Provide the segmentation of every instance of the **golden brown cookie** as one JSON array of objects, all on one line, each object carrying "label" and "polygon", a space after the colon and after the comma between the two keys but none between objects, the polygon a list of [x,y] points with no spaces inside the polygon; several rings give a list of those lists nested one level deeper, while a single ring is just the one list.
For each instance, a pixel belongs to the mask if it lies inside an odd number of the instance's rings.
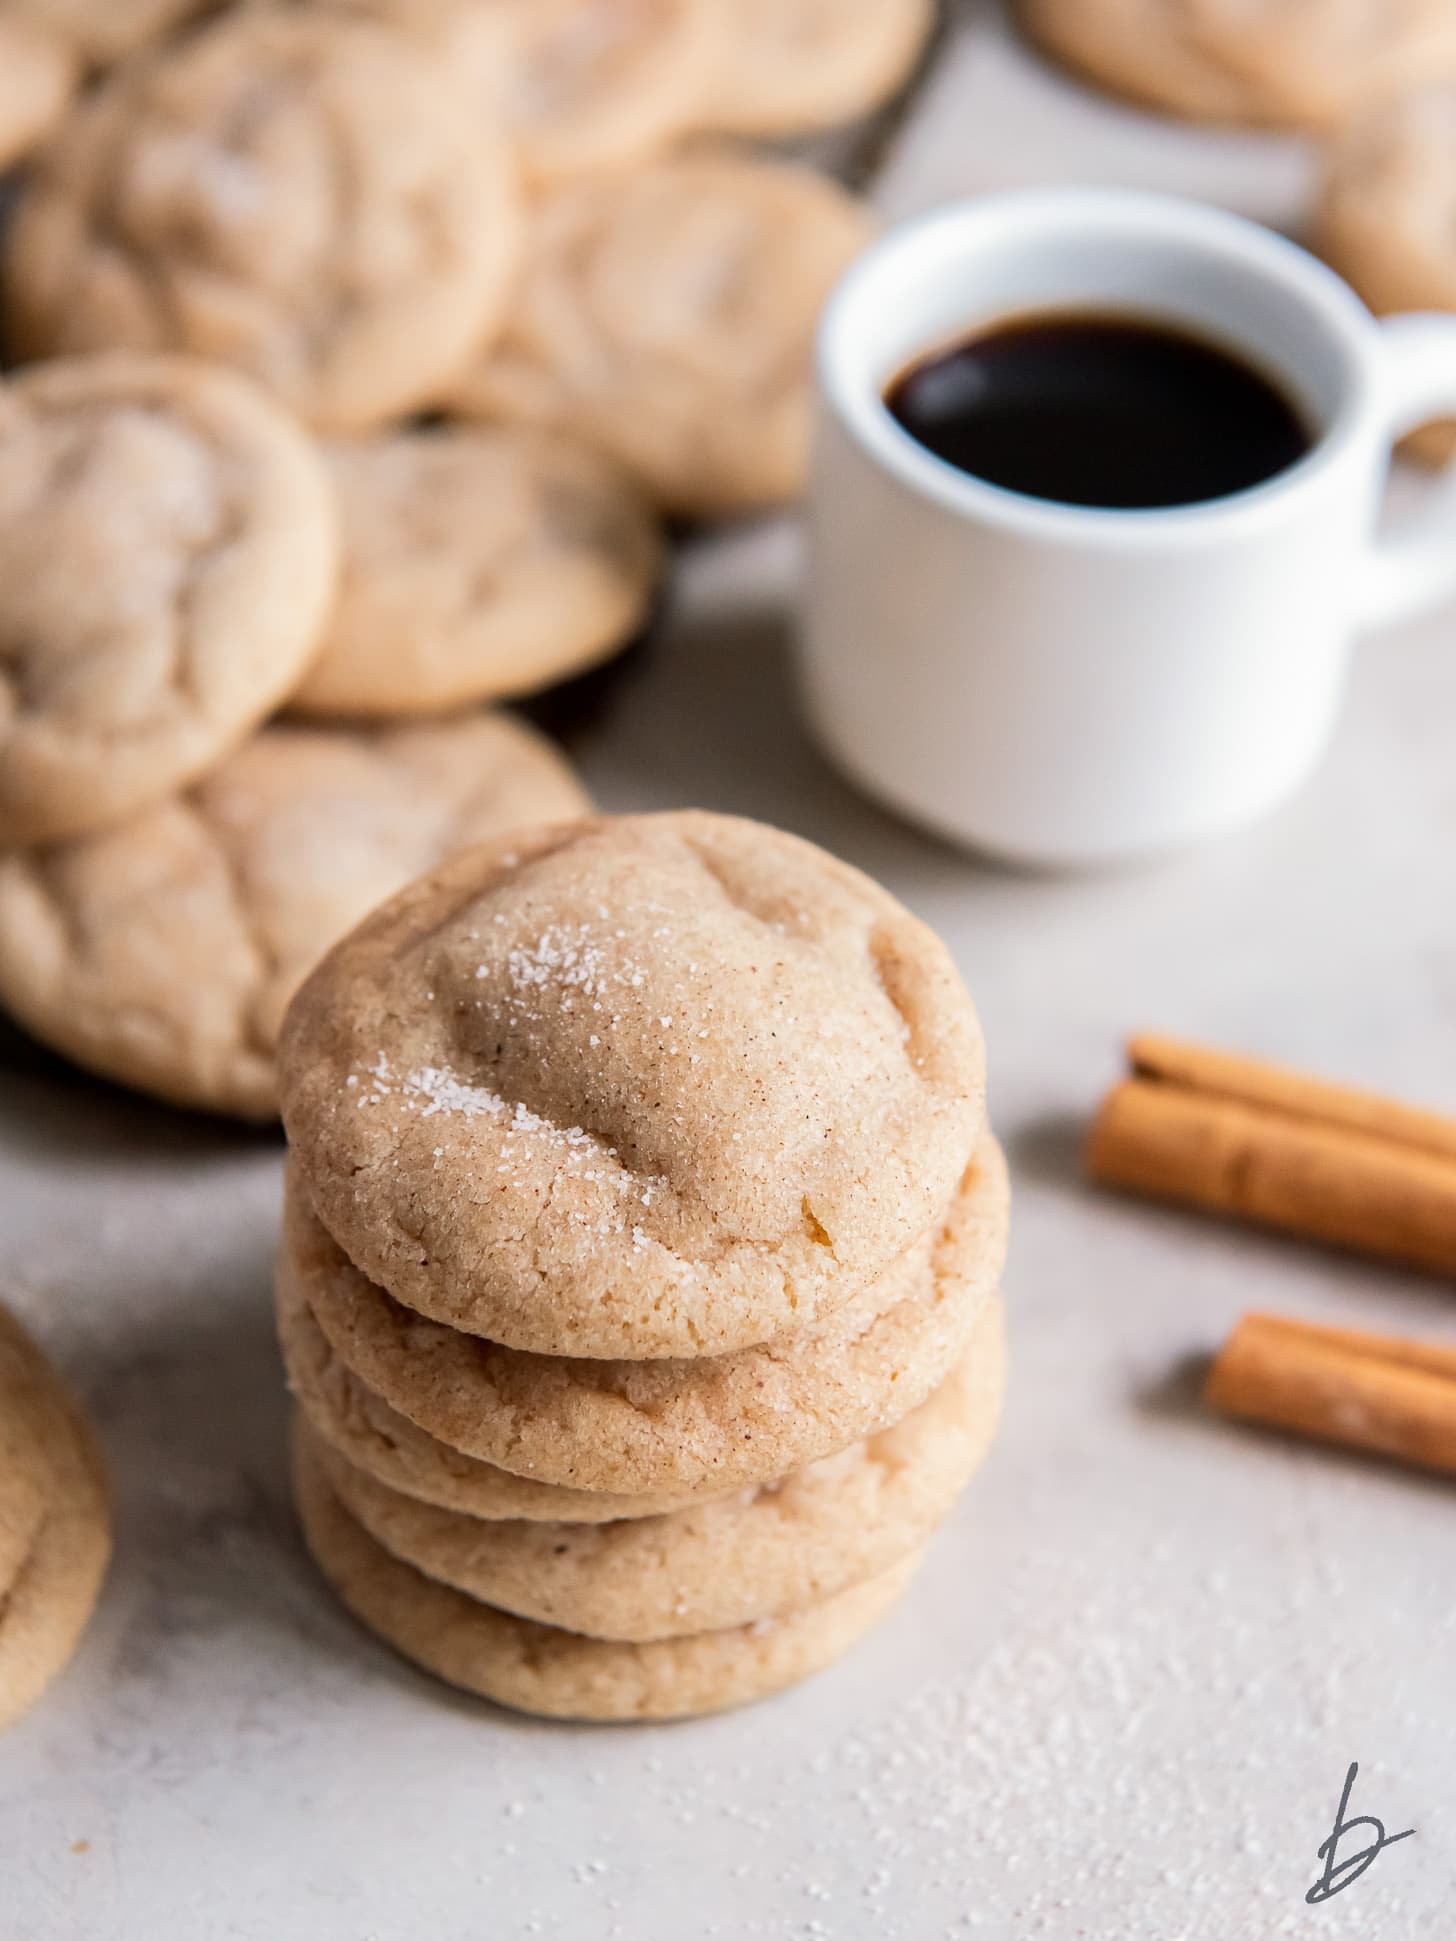
[{"label": "golden brown cookie", "polygon": [[294,699],[294,707],[314,713],[388,715],[427,713],[537,690],[600,661],[624,646],[645,620],[662,565],[660,531],[650,506],[618,467],[602,455],[559,435],[522,426],[399,431],[373,440],[334,445],[328,454],[341,508],[344,559],[340,594],[322,648]]},{"label": "golden brown cookie", "polygon": [[294,421],[250,381],[226,369],[187,358],[116,353],[25,368],[0,384],[0,846],[48,842],[112,825],[190,781],[243,739],[295,686],[315,646],[335,585],[337,543],[333,496],[321,460]]},{"label": "golden brown cookie", "polygon": [[919,1405],[954,1368],[998,1283],[1005,1255],[1010,1195],[1001,1154],[989,1138],[934,1245],[922,1243],[833,1320],[766,1345],[684,1361],[618,1362],[527,1354],[430,1322],[392,1300],[355,1269],[308,1209],[295,1177],[289,1180],[278,1269],[280,1309],[306,1303],[338,1356],[371,1391],[434,1438],[478,1460],[549,1485],[671,1501],[766,1483],[891,1425]]},{"label": "golden brown cookie", "polygon": [[71,101],[80,76],[78,59],[66,41],[37,21],[8,12],[0,17],[0,169],[7,168],[48,136],[61,119]]},{"label": "golden brown cookie", "polygon": [[281,1051],[282,1107],[295,1161],[318,1216],[363,1272],[420,1313],[535,1353],[634,1359],[718,1354],[812,1324],[866,1288],[943,1219],[983,1123],[983,1054],[975,1011],[942,943],[874,882],[806,842],[745,820],[690,812],[587,820],[573,827],[522,832],[454,860],[388,904],[323,961],[290,1008]]},{"label": "golden brown cookie", "polygon": [[1456,74],[1456,13],[1446,0],[1019,0],[1025,26],[1048,52],[1110,89],[1189,119],[1296,128],[1321,128],[1335,124],[1364,103],[1428,77]]},{"label": "golden brown cookie", "polygon": [[1393,99],[1349,124],[1333,147],[1316,232],[1322,252],[1380,315],[1411,310],[1456,309],[1456,85],[1433,87]]},{"label": "golden brown cookie", "polygon": [[0,1581],[0,1730],[28,1710],[71,1657],[95,1605],[110,1552],[109,1510],[102,1461],[80,1410],[42,1354],[9,1314],[0,1308],[0,1455],[5,1467],[0,1482],[0,1530],[30,1532],[30,1542],[7,1584]]},{"label": "golden brown cookie", "polygon": [[517,265],[521,210],[509,145],[472,116],[446,71],[409,37],[373,23],[330,14],[240,9],[117,71],[74,115],[26,184],[16,214],[8,262],[9,320],[17,347],[28,356],[111,347],[187,350],[246,367],[317,427],[340,434],[366,430],[424,404],[456,375],[499,323]]},{"label": "golden brown cookie", "polygon": [[444,1680],[507,1707],[545,1716],[607,1722],[685,1717],[719,1711],[769,1695],[826,1668],[885,1614],[906,1588],[919,1559],[914,1555],[877,1578],[793,1615],[729,1630],[643,1644],[605,1643],[508,1615],[433,1581],[390,1555],[342,1508],[305,1440],[296,1446],[295,1487],[305,1538],[322,1573],[350,1612],[403,1656]]},{"label": "golden brown cookie", "polygon": [[0,1408],[0,1609],[30,1556],[46,1513],[46,1500],[38,1465],[34,1460],[34,1435],[16,1410]]},{"label": "golden brown cookie", "polygon": [[426,1575],[499,1609],[587,1636],[627,1642],[647,1642],[736,1626],[802,1609],[883,1572],[925,1543],[983,1460],[999,1414],[1004,1368],[1003,1314],[997,1297],[979,1320],[961,1361],[930,1398],[897,1425],[791,1475],[718,1501],[647,1518],[595,1523],[478,1520],[401,1495],[350,1465],[317,1437],[314,1452],[342,1505],[380,1545]]},{"label": "golden brown cookie", "polygon": [[448,395],[463,414],[553,425],[600,447],[636,474],[661,505],[679,514],[712,516],[745,512],[793,498],[804,484],[810,431],[812,346],[818,315],[830,289],[872,233],[865,209],[832,181],[783,164],[717,155],[687,154],[565,186],[538,204],[532,216],[524,275],[505,331]]},{"label": "golden brown cookie", "polygon": [[696,1499],[691,1495],[631,1495],[563,1487],[520,1476],[460,1452],[410,1421],[364,1383],[334,1350],[301,1293],[300,1275],[279,1273],[277,1284],[277,1317],[279,1338],[290,1389],[311,1430],[352,1466],[400,1493],[474,1518],[590,1523],[661,1514]]},{"label": "golden brown cookie", "polygon": [[523,822],[578,815],[588,805],[564,758],[532,730],[508,716],[484,713],[430,726],[372,731],[274,726],[265,729],[190,790],[98,835],[0,857],[0,1003],[34,1035],[96,1072],[178,1104],[268,1120],[278,1114],[274,1056],[283,1012],[295,988],[328,947],[385,898],[454,851]]},{"label": "golden brown cookie", "polygon": [[716,0],[723,26],[706,121],[723,132],[763,137],[800,135],[855,119],[882,104],[905,82],[926,44],[936,17],[933,0]]},{"label": "golden brown cookie", "polygon": [[[1456,308],[1456,81],[1397,96],[1353,120],[1334,142],[1315,225],[1315,246],[1378,315]],[[1425,426],[1404,444],[1409,454],[1437,465],[1447,461],[1456,447],[1456,424]]]},{"label": "golden brown cookie", "polygon": [[334,0],[334,4],[366,10],[422,32],[442,54],[483,118],[508,129],[529,180],[540,185],[642,160],[665,149],[699,125],[724,42],[717,0],[423,0]]}]

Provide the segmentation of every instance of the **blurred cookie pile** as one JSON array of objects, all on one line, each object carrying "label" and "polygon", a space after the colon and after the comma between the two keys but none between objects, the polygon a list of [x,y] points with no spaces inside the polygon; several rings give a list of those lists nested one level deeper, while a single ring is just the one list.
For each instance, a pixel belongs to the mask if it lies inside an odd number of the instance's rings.
[{"label": "blurred cookie pile", "polygon": [[[262,1119],[277,1115],[271,1062],[280,1014],[294,985],[330,943],[380,899],[457,846],[522,819],[578,812],[584,795],[562,758],[522,723],[485,712],[407,726],[260,725],[305,681],[323,640],[351,617],[347,540],[341,593],[339,499],[325,457],[298,423],[253,381],[222,366],[167,353],[106,352],[27,365],[0,387],[0,645],[6,677],[0,739],[0,1000],[22,1024],[90,1068],[173,1101]],[[533,552],[552,548],[542,504],[527,497],[505,513],[518,524],[497,564],[505,606],[546,571]],[[554,547],[562,564],[545,597],[573,602],[599,562],[593,533]],[[419,553],[400,566],[374,556],[370,572],[385,581],[418,568]]]},{"label": "blurred cookie pile", "polygon": [[203,8],[183,0],[5,0],[0,9],[0,165],[17,163],[0,267],[8,373],[0,391],[0,1004],[36,1035],[96,1071],[182,1104],[265,1119],[276,1112],[273,1053],[286,997],[324,949],[372,906],[464,842],[585,806],[565,761],[520,722],[476,709],[562,682],[620,651],[644,627],[664,565],[663,520],[746,514],[793,498],[807,463],[811,331],[824,295],[869,233],[863,208],[830,178],[745,147],[860,116],[899,87],[927,40],[930,0],[303,0]]},{"label": "blurred cookie pile", "polygon": [[836,1658],[899,1597],[927,1540],[986,1454],[999,1412],[1004,1356],[999,1285],[1009,1215],[1005,1165],[984,1121],[981,1038],[973,1008],[941,944],[873,882],[802,841],[747,822],[690,812],[522,830],[450,861],[386,905],[324,959],[288,1013],[280,1064],[291,1168],[277,1290],[280,1332],[298,1409],[295,1486],[309,1547],[346,1606],[405,1655],[453,1683],[532,1713],[595,1719],[662,1718],[715,1710],[776,1691]]}]

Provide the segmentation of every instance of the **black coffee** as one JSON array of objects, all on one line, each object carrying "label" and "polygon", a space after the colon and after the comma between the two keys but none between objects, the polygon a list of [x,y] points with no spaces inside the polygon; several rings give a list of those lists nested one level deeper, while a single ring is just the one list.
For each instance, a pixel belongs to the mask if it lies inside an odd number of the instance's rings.
[{"label": "black coffee", "polygon": [[1111,315],[1058,313],[1013,320],[915,363],[886,392],[886,407],[907,432],[944,461],[992,484],[1045,500],[1105,508],[1166,508],[1218,499],[1262,484],[1295,463],[1311,449],[1311,434],[1293,404],[1266,376],[1234,354],[1174,327]]}]

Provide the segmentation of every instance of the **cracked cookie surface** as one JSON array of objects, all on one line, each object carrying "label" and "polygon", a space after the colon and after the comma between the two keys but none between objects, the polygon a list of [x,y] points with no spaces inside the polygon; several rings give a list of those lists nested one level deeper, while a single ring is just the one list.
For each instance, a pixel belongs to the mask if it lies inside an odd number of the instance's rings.
[{"label": "cracked cookie surface", "polygon": [[242,9],[118,70],[78,110],[28,178],[15,215],[8,260],[9,319],[18,348],[32,356],[109,347],[185,350],[245,367],[318,428],[347,435],[425,405],[487,339],[504,308],[519,252],[520,196],[508,143],[473,117],[446,71],[409,37],[365,19]]},{"label": "cracked cookie surface", "polygon": [[1006,1244],[1010,1192],[999,1148],[987,1138],[941,1231],[912,1248],[877,1282],[831,1320],[764,1345],[685,1361],[618,1362],[522,1353],[427,1320],[393,1300],[351,1264],[308,1207],[295,1175],[290,1177],[278,1270],[280,1310],[305,1302],[339,1358],[377,1395],[440,1442],[511,1473],[561,1487],[663,1498],[705,1496],[769,1482],[894,1423],[919,1405],[951,1371],[999,1282]]},{"label": "cracked cookie surface", "polygon": [[376,905],[455,850],[523,822],[578,815],[588,805],[565,759],[532,729],[506,716],[487,713],[433,725],[372,731],[271,725],[193,788],[101,834],[0,858],[0,1001],[33,1034],[96,1072],[178,1103],[256,1118],[277,1117],[275,1050],[283,1012],[296,986],[330,946]]},{"label": "cracked cookie surface", "polygon": [[333,498],[322,462],[295,422],[251,382],[228,370],[187,358],[119,353],[26,367],[0,383],[0,845],[29,845],[84,833],[116,822],[191,780],[240,741],[295,686],[315,646],[334,586],[337,546]]},{"label": "cracked cookie surface", "polygon": [[730,515],[790,499],[805,483],[810,432],[812,343],[819,312],[834,283],[872,234],[867,210],[832,181],[783,164],[692,152],[569,185],[544,198],[532,212],[523,276],[505,329],[448,395],[463,414],[557,426],[601,448],[629,468],[663,507],[687,515]]},{"label": "cracked cookie surface", "polygon": [[604,659],[627,643],[645,619],[661,569],[662,549],[657,521],[645,499],[611,460],[562,436],[521,426],[402,431],[378,439],[333,445],[327,454],[340,503],[343,551],[340,593],[319,653],[292,702],[296,709],[315,713],[411,715],[535,691]]},{"label": "cracked cookie surface", "polygon": [[995,1431],[1004,1375],[1004,1321],[999,1296],[989,1301],[958,1364],[928,1399],[895,1426],[771,1483],[668,1514],[606,1523],[484,1521],[425,1504],[390,1489],[316,1441],[326,1475],[345,1508],[392,1554],[431,1577],[503,1610],[589,1636],[632,1642],[684,1636],[782,1616],[878,1575],[927,1541],[983,1460]]},{"label": "cracked cookie surface", "polygon": [[1437,74],[1456,75],[1456,15],[1445,0],[1020,0],[1021,16],[1032,35],[1052,54],[1106,87],[1189,119],[1294,128],[1330,127],[1368,100]]},{"label": "cracked cookie surface", "polygon": [[687,812],[596,820],[515,835],[456,859],[387,905],[326,958],[290,1008],[281,1051],[283,1110],[295,1161],[319,1218],[362,1271],[407,1305],[457,1327],[533,1352],[630,1359],[718,1354],[806,1326],[851,1300],[941,1222],[972,1153],[983,1119],[983,1056],[977,1015],[942,943],[876,883],[802,840],[741,819]]}]

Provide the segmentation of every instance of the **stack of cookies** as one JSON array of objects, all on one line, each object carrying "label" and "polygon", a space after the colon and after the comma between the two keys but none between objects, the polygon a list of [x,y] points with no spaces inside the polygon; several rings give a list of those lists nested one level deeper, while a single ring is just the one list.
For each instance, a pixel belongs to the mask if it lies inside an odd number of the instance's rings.
[{"label": "stack of cookies", "polygon": [[775,1690],[829,1663],[888,1608],[991,1441],[1004,1373],[999,1285],[1009,1210],[1004,1163],[984,1123],[981,1038],[973,1009],[940,942],[871,881],[804,842],[745,821],[688,813],[540,826],[462,854],[385,905],[330,953],[293,1001],[279,1067],[291,1158],[278,1286],[279,1329],[298,1410],[296,1482],[305,1535],[348,1608],[407,1656],[453,1683],[529,1712],[600,1719],[679,1716],[729,1706]]}]

